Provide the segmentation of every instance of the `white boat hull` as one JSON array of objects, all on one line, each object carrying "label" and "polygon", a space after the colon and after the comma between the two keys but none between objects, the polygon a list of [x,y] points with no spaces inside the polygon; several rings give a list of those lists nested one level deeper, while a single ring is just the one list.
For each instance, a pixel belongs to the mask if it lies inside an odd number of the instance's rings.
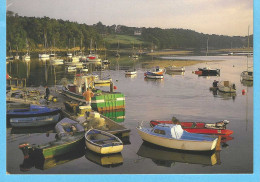
[{"label": "white boat hull", "polygon": [[139,134],[143,140],[154,144],[168,148],[183,150],[196,151],[207,151],[214,150],[216,147],[217,141],[218,139],[213,140],[215,141],[200,141],[184,140],[180,140],[172,138],[168,138],[152,135],[144,132],[137,128]]},{"label": "white boat hull", "polygon": [[43,116],[39,116],[24,118],[11,118],[10,121],[11,126],[16,127],[35,127],[48,125],[57,123],[59,121],[60,115],[61,114],[55,114],[57,115]]}]

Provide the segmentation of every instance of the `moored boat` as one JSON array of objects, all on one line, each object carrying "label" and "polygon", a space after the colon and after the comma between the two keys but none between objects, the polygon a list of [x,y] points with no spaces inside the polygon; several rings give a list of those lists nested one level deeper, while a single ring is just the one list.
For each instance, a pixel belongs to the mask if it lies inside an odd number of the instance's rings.
[{"label": "moored boat", "polygon": [[148,71],[144,73],[144,76],[147,78],[160,79],[164,78],[163,74],[165,70],[164,69],[160,69],[158,65],[155,69],[154,67],[153,69]]},{"label": "moored boat", "polygon": [[109,154],[118,153],[122,151],[123,149],[123,143],[119,138],[114,135],[101,130],[93,129],[91,129],[87,131],[85,135],[85,142],[88,149],[94,152],[101,154]]},{"label": "moored boat", "polygon": [[88,87],[91,87],[94,94],[94,95],[91,100],[91,106],[93,110],[100,111],[111,110],[124,109],[125,107],[125,97],[123,93],[113,91],[114,87],[113,88],[113,83],[110,82],[110,92],[104,91],[94,88],[94,81],[97,78],[93,75],[83,76],[82,75],[78,76],[76,75],[74,82],[74,84],[70,84],[63,88],[62,90],[63,94],[72,99],[78,101],[85,102],[85,98],[82,94],[85,92],[82,90],[87,90]]},{"label": "moored boat", "polygon": [[60,118],[60,109],[55,109],[49,108],[45,106],[33,105],[27,104],[23,104],[23,106],[18,104],[14,105],[15,104],[9,104],[7,107],[7,120],[11,120],[10,121],[11,126],[16,127],[35,127],[48,125],[57,123]]},{"label": "moored boat", "polygon": [[65,154],[72,151],[77,150],[77,147],[81,149],[84,145],[84,131],[85,133],[84,127],[77,122],[72,120],[68,118],[63,118],[55,127],[55,129],[57,133],[57,139],[54,141],[49,142],[45,144],[37,145],[31,145],[28,143],[23,143],[19,145],[19,150],[20,148],[23,152],[25,158],[32,157],[44,158],[45,159]]},{"label": "moored boat", "polygon": [[173,72],[185,72],[185,67],[179,67],[173,66],[169,66],[165,68],[166,72],[170,73]]},{"label": "moored boat", "polygon": [[253,71],[243,71],[241,74],[241,79],[244,80],[249,81],[253,81]]},{"label": "moored boat", "polygon": [[125,75],[136,75],[138,73],[134,70],[126,70],[125,73]]},{"label": "moored boat", "polygon": [[[230,135],[234,132],[231,130],[226,129],[226,125],[230,122],[226,120],[225,120],[214,123],[196,122],[179,122],[179,123],[183,129],[184,130],[191,133],[209,134],[216,135],[220,135],[224,137]],[[151,119],[150,124],[153,127],[159,124],[174,124],[174,122],[170,120],[166,121],[152,120]]]},{"label": "moored boat", "polygon": [[145,128],[141,126],[137,127],[138,132],[141,137],[143,140],[163,147],[181,150],[196,151],[208,151],[215,150],[217,144],[218,138],[213,137],[209,135],[202,134],[190,133],[186,131],[184,131],[180,125],[170,124],[159,124],[152,128]]},{"label": "moored boat", "polygon": [[197,75],[206,76],[216,76],[220,75],[220,69],[214,69],[207,67],[203,67],[205,68],[198,68],[199,74]]},{"label": "moored boat", "polygon": [[219,91],[221,92],[230,93],[234,93],[236,92],[236,88],[235,84],[229,81],[220,81],[217,86]]}]

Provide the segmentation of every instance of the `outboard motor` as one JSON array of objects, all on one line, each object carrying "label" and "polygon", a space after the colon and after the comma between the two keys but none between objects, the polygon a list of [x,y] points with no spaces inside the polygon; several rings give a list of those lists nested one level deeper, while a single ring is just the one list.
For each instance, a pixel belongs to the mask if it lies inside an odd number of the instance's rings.
[{"label": "outboard motor", "polygon": [[29,158],[29,153],[30,153],[29,149],[30,151],[29,143],[23,143],[19,145],[19,149],[22,150],[24,156],[24,160],[25,159]]}]

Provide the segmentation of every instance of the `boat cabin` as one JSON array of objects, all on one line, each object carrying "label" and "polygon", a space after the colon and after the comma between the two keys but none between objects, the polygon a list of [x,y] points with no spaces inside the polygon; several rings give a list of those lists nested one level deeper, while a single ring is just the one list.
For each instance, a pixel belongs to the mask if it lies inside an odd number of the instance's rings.
[{"label": "boat cabin", "polygon": [[163,137],[179,139],[182,137],[184,131],[181,126],[182,125],[168,124],[159,124],[157,125],[153,128],[151,132],[155,135],[159,136],[163,136]]}]

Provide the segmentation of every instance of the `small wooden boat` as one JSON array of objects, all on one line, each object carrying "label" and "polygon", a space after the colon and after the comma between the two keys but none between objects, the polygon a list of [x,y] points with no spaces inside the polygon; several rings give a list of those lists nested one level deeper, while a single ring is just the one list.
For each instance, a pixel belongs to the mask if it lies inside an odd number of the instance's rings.
[{"label": "small wooden boat", "polygon": [[7,107],[7,120],[11,120],[10,121],[11,126],[16,127],[35,127],[48,125],[57,123],[60,118],[60,109],[55,109],[49,108],[45,106],[34,105],[26,104],[20,105],[22,104],[9,104]]},{"label": "small wooden boat", "polygon": [[234,93],[236,92],[236,88],[235,84],[229,81],[222,81],[218,83],[218,90],[221,92],[230,93]]},{"label": "small wooden boat", "polygon": [[123,149],[123,143],[119,138],[112,134],[108,133],[107,132],[95,129],[91,129],[87,131],[85,135],[85,142],[88,149],[97,153],[102,154],[109,154],[118,153],[122,151]]},{"label": "small wooden boat", "polygon": [[84,148],[84,131],[85,133],[84,127],[77,122],[68,118],[63,118],[60,122],[56,124],[55,129],[57,133],[57,139],[54,141],[49,142],[45,144],[39,145],[31,145],[28,143],[23,143],[19,145],[19,150],[20,148],[23,152],[25,158],[31,157],[36,158],[34,157],[42,158],[46,159],[65,154],[78,149],[82,149],[83,146]]},{"label": "small wooden boat", "polygon": [[144,141],[164,147],[169,148],[181,150],[196,151],[210,151],[215,150],[217,144],[218,138],[213,137],[209,135],[193,133],[190,133],[182,129],[183,128],[179,125],[171,124],[159,124],[155,126],[153,127],[155,128],[145,128],[141,126],[138,126],[137,129],[139,134]]},{"label": "small wooden boat", "polygon": [[[196,122],[179,122],[179,123],[184,130],[191,133],[209,134],[216,135],[228,136],[234,133],[232,132],[234,131],[226,129],[226,125],[230,122],[226,120],[225,120],[214,123]],[[159,124],[174,124],[174,122],[170,120],[166,121],[151,120],[149,124],[153,127]]]}]

